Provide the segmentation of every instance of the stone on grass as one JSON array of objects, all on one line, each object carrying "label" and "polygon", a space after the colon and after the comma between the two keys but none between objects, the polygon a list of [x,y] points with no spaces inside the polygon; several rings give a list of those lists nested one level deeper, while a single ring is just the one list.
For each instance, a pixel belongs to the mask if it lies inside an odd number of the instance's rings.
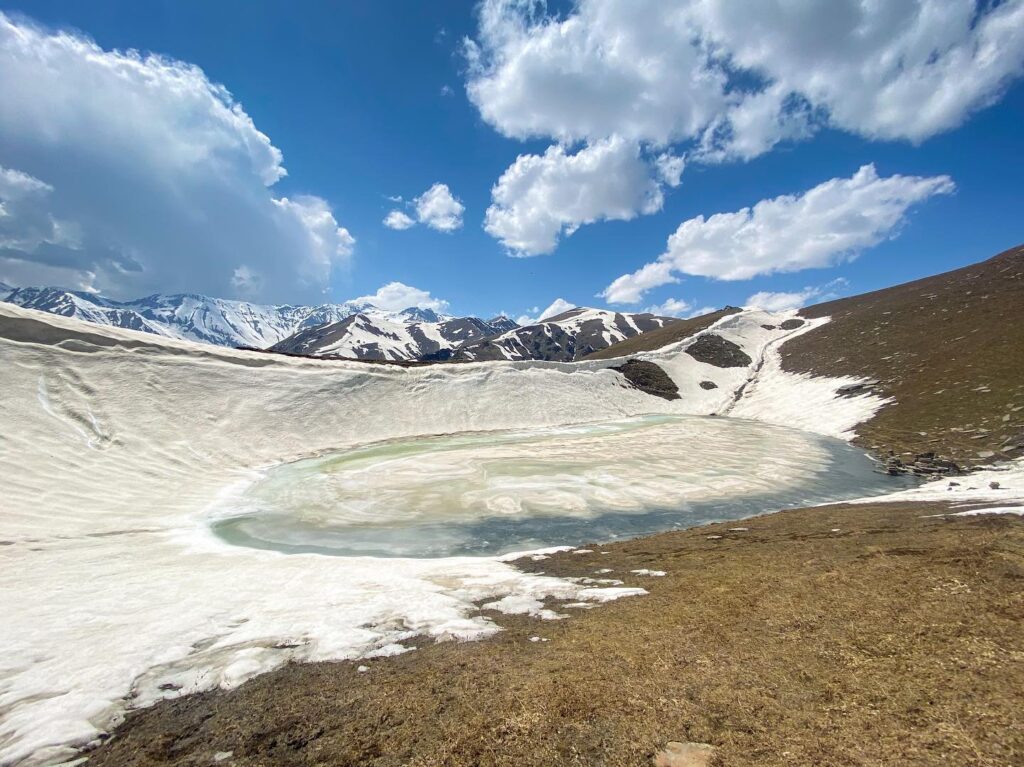
[{"label": "stone on grass", "polygon": [[709,744],[692,742],[669,742],[664,749],[656,754],[654,758],[654,767],[710,767],[715,751],[715,747]]}]

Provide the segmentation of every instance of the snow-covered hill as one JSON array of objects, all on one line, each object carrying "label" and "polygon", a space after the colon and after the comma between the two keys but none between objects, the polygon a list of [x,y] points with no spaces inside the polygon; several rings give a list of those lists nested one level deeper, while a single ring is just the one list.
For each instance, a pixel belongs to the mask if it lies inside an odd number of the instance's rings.
[{"label": "snow-covered hill", "polygon": [[339,321],[316,327],[308,327],[270,347],[272,351],[318,357],[333,356],[362,359],[385,360],[448,359],[458,347],[519,327],[511,320],[503,315],[486,321],[473,317],[440,317],[433,312],[416,309],[396,314],[369,309],[351,315]]},{"label": "snow-covered hill", "polygon": [[571,361],[581,359],[588,354],[644,332],[662,327],[676,320],[647,313],[633,314],[578,307],[537,323],[511,329],[495,337],[464,345],[455,354],[456,359],[476,361],[495,360],[528,360]]}]

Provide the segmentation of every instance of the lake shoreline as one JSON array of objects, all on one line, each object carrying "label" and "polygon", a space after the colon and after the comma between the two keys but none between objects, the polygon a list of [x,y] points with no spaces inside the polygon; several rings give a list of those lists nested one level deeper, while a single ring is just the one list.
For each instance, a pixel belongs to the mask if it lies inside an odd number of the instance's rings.
[{"label": "lake shoreline", "polygon": [[1024,520],[1014,515],[959,517],[950,502],[901,501],[801,508],[753,518],[515,561],[522,570],[564,577],[617,578],[650,594],[589,609],[561,609],[572,617],[556,621],[495,614],[504,631],[480,643],[418,642],[416,651],[386,659],[289,665],[228,691],[201,692],[130,713],[110,739],[88,753],[90,765],[180,765],[219,762],[236,765],[543,765],[555,763],[645,765],[670,740],[711,742],[728,765],[842,763],[1011,763],[1024,752],[1024,734],[1015,715],[1024,678],[1020,607],[1024,594]]}]

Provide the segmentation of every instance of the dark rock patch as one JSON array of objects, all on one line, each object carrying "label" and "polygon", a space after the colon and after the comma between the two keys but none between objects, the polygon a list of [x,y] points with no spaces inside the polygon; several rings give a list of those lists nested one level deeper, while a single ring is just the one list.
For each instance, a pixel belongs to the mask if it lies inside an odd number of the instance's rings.
[{"label": "dark rock patch", "polygon": [[790,330],[795,329],[801,327],[805,324],[805,320],[794,318],[792,319],[788,319],[784,321],[780,324],[781,329],[786,330]]},{"label": "dark rock patch", "polygon": [[704,380],[699,383],[700,388],[707,390],[712,390],[718,388],[717,384],[708,380]]},{"label": "dark rock patch", "polygon": [[621,366],[612,368],[621,373],[633,387],[648,394],[670,400],[679,399],[678,387],[661,367],[652,362],[630,359]]},{"label": "dark rock patch", "polygon": [[875,388],[880,384],[877,380],[870,380],[868,381],[840,386],[836,391],[836,395],[844,397],[854,397],[875,392]]},{"label": "dark rock patch", "polygon": [[686,349],[687,353],[698,361],[718,367],[724,368],[749,366],[753,361],[738,345],[712,333],[700,337]]},{"label": "dark rock patch", "polygon": [[934,452],[929,452],[917,454],[912,462],[904,462],[891,451],[885,463],[885,472],[891,475],[910,474],[925,476],[940,474],[962,474],[962,469],[957,463],[939,456]]},{"label": "dark rock patch", "polygon": [[777,325],[766,324],[762,324],[761,327],[766,330],[773,330],[777,329]]}]

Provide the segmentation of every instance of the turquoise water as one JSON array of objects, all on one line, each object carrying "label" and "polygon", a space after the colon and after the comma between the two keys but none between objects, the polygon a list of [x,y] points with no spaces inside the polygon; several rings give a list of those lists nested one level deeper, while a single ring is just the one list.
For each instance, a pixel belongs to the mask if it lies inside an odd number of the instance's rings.
[{"label": "turquoise water", "polygon": [[220,511],[212,529],[231,544],[292,553],[313,553],[342,556],[433,557],[498,554],[542,547],[608,541],[725,520],[734,520],[776,510],[889,492],[912,485],[914,480],[878,474],[875,463],[857,449],[835,439],[751,421],[697,416],[651,416],[597,424],[509,431],[466,433],[383,442],[275,466]]}]

